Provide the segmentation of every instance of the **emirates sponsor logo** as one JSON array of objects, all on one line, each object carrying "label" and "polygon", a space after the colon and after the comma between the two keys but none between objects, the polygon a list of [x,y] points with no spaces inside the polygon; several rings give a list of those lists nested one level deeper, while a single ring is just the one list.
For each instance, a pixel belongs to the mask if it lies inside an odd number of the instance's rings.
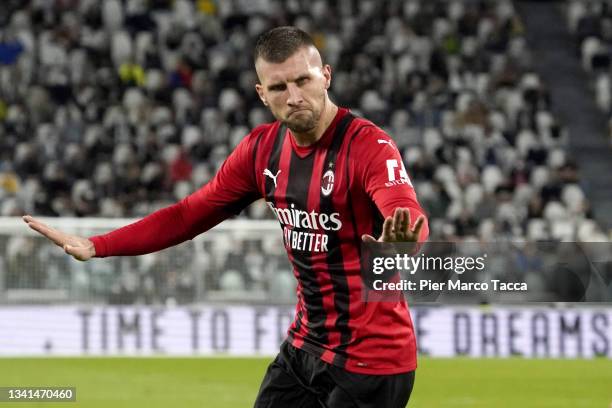
[{"label": "emirates sponsor logo", "polygon": [[270,202],[266,202],[282,225],[305,229],[314,230],[337,231],[342,228],[342,223],[340,219],[340,215],[337,211],[331,214],[319,213],[313,210],[309,212],[295,208],[295,204],[291,204],[289,208],[277,208]]}]

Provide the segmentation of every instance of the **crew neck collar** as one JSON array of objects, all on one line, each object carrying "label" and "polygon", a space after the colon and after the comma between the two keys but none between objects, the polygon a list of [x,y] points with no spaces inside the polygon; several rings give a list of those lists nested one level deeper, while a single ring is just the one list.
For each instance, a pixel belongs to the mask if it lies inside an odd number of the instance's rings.
[{"label": "crew neck collar", "polygon": [[307,156],[317,148],[320,146],[327,146],[329,143],[339,120],[348,113],[349,110],[346,108],[338,107],[337,113],[334,118],[321,137],[317,141],[310,145],[306,146],[301,146],[297,144],[295,139],[293,135],[291,134],[291,130],[286,130],[289,132],[291,144],[294,151],[301,159]]}]

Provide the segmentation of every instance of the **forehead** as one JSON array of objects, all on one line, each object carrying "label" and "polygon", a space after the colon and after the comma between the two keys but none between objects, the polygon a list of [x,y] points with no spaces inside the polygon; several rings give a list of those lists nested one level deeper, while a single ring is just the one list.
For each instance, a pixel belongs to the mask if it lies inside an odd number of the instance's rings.
[{"label": "forehead", "polygon": [[286,60],[280,63],[275,63],[266,61],[262,58],[258,59],[255,65],[260,82],[264,84],[291,81],[304,74],[307,74],[322,67],[322,63],[320,55],[316,48],[312,47],[302,47]]}]

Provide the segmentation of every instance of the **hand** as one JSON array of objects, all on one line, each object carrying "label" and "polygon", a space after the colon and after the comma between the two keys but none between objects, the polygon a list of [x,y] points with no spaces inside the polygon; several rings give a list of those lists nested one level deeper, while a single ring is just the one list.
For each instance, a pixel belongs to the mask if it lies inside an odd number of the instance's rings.
[{"label": "hand", "polygon": [[367,243],[376,242],[417,242],[425,219],[421,214],[416,221],[412,230],[410,228],[410,213],[408,208],[396,208],[393,217],[389,216],[385,219],[381,236],[377,239],[370,235],[366,234],[362,235],[362,240]]},{"label": "hand", "polygon": [[50,227],[28,215],[22,217],[31,229],[36,231],[57,245],[63,248],[66,253],[81,261],[87,261],[95,256],[95,248],[93,242],[86,238],[74,235],[67,234]]}]

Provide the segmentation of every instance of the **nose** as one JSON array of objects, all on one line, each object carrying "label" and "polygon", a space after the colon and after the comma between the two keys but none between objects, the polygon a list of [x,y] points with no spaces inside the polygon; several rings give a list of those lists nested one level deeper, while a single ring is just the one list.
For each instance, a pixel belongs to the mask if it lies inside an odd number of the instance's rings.
[{"label": "nose", "polygon": [[303,101],[302,93],[301,90],[296,84],[292,83],[288,83],[287,86],[287,90],[289,94],[289,96],[287,102],[288,105],[297,106],[301,105]]}]

